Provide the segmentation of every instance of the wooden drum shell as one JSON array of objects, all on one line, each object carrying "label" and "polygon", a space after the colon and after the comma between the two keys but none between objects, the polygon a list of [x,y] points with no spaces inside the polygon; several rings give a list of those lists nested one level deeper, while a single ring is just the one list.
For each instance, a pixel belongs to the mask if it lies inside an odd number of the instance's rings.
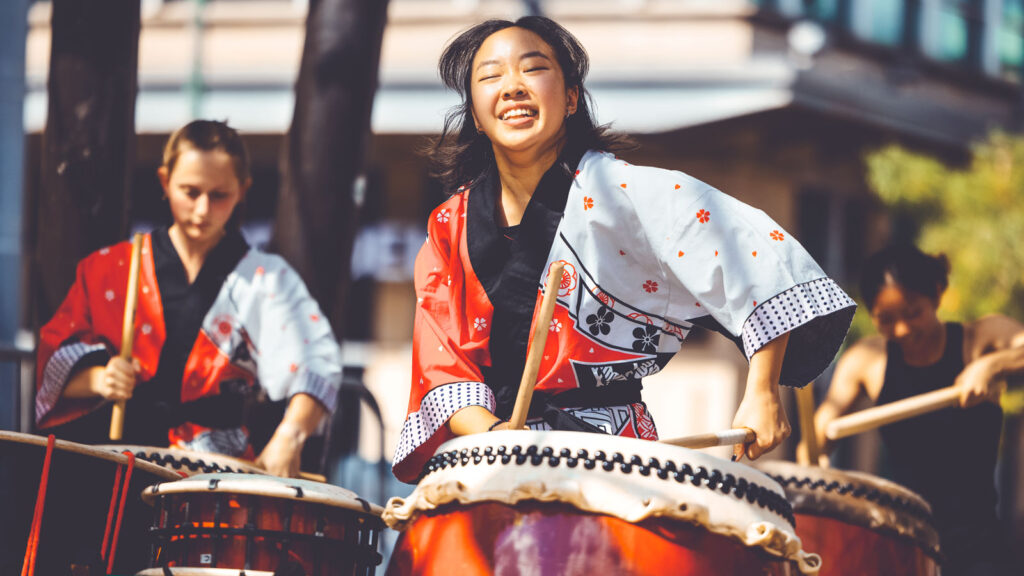
[{"label": "wooden drum shell", "polygon": [[868,574],[894,574],[924,576],[937,576],[940,572],[941,557],[938,536],[932,524],[930,506],[915,493],[895,483],[864,473],[802,466],[788,462],[767,461],[755,463],[756,467],[780,483],[793,507],[797,534],[805,546],[816,551],[822,558],[821,576],[848,576]]},{"label": "wooden drum shell", "polygon": [[791,562],[694,525],[667,519],[654,519],[635,524],[610,516],[582,513],[572,507],[553,503],[520,503],[514,507],[498,503],[486,502],[464,506],[447,506],[421,516],[398,538],[386,575],[459,576],[593,575],[606,574],[661,576],[669,573],[680,576],[705,576],[711,574],[746,574],[770,576],[786,576],[799,574]]}]

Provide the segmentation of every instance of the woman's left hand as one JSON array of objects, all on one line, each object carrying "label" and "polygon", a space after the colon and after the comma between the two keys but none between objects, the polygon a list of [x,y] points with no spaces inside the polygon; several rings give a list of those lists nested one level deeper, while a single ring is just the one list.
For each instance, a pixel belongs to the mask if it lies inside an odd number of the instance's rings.
[{"label": "woman's left hand", "polygon": [[960,390],[960,406],[964,408],[971,407],[986,401],[997,403],[1006,386],[1005,381],[1001,379],[988,358],[984,356],[970,362],[957,377],[953,385]]},{"label": "woman's left hand", "polygon": [[277,429],[271,439],[257,458],[255,463],[266,470],[268,474],[283,477],[299,477],[302,450],[305,440],[305,435],[296,427],[284,422]]},{"label": "woman's left hand", "polygon": [[791,434],[791,428],[779,397],[777,386],[767,389],[759,387],[755,388],[748,387],[733,420],[733,428],[747,428],[753,430],[756,436],[754,441],[743,446],[737,445],[735,452],[736,459],[745,454],[750,460],[754,460],[778,446]]}]

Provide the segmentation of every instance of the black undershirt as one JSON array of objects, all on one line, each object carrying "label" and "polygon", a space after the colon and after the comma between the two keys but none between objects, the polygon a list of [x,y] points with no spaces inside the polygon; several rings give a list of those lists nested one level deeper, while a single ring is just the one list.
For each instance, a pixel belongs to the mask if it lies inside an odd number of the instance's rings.
[{"label": "black undershirt", "polygon": [[[485,381],[495,394],[497,404],[496,415],[506,419],[511,416],[524,368],[539,283],[545,272],[544,268],[562,218],[576,169],[586,150],[567,148],[541,179],[518,225],[503,227],[498,224],[498,199],[501,193],[501,181],[494,166],[473,183],[473,192],[469,197],[467,219],[467,243],[472,266],[494,308],[490,340],[491,366],[481,366]],[[640,386],[638,382],[595,390],[572,390],[555,396],[535,391],[530,413],[531,417],[543,416],[555,429],[602,431],[565,413],[557,407],[605,406],[639,401]]]},{"label": "black undershirt", "polygon": [[[123,443],[151,446],[168,446],[168,429],[180,424],[181,391],[185,368],[205,317],[220,291],[227,277],[250,248],[237,228],[228,229],[225,236],[208,254],[200,271],[190,285],[184,266],[169,237],[167,228],[160,228],[151,233],[154,265],[166,334],[156,373],[152,379],[138,384],[131,399],[126,403]],[[84,443],[106,443],[108,439],[111,405],[101,408],[53,430],[58,437]],[[83,357],[75,367],[76,371],[89,366],[105,365],[111,357],[107,352]]]}]

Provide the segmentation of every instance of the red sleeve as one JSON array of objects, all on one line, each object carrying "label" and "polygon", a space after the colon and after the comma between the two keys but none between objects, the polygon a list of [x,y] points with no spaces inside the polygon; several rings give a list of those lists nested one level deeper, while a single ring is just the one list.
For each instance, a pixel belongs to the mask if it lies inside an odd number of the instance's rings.
[{"label": "red sleeve", "polygon": [[[67,381],[80,361],[88,355],[105,352],[106,356],[117,354],[121,344],[123,315],[131,253],[131,243],[123,242],[90,254],[78,264],[74,283],[52,319],[40,329],[36,371],[36,420],[38,428],[47,428],[65,423],[85,414],[101,405],[101,400],[69,400],[60,398]],[[136,312],[133,356],[141,365],[140,381],[149,380],[155,373],[165,334],[162,312],[153,264],[150,238],[147,234],[144,243],[140,274],[140,289]]]},{"label": "red sleeve", "polygon": [[489,365],[489,333],[493,309],[469,263],[465,231],[465,207],[468,191],[451,198],[432,213],[428,225],[428,239],[417,256],[414,275],[417,303],[414,325],[412,381],[408,409],[393,467],[396,477],[407,482],[415,481],[425,463],[439,444],[451,438],[452,434],[445,424],[453,413],[470,405],[479,405],[494,411],[494,396],[484,382],[480,366]]}]

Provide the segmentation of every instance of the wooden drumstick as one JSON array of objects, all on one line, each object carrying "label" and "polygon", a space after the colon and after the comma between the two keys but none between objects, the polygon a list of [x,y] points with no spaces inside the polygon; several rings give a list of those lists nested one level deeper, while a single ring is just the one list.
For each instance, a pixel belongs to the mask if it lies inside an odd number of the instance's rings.
[{"label": "wooden drumstick", "polygon": [[826,427],[826,435],[830,440],[835,440],[866,431],[892,423],[949,407],[959,406],[960,390],[954,386],[941,389],[907,398],[884,405],[863,410],[834,420]]},{"label": "wooden drumstick", "polygon": [[527,354],[524,371],[512,415],[509,424],[509,428],[514,430],[521,429],[525,423],[545,346],[564,269],[564,262],[554,262],[550,269],[539,311],[534,328],[532,343]]},{"label": "wooden drumstick", "polygon": [[661,440],[659,442],[691,449],[695,449],[742,444],[745,445],[754,441],[756,437],[754,431],[748,428],[737,428],[718,432],[699,434],[672,439]]},{"label": "wooden drumstick", "polygon": [[[133,236],[129,275],[125,303],[125,309],[123,321],[122,342],[120,357],[126,360],[130,363],[132,359],[132,351],[134,336],[135,313],[137,308],[138,284],[141,259],[141,252],[143,241],[143,234],[137,233]],[[119,400],[113,405],[109,434],[110,440],[120,440],[122,437],[125,407],[125,400]]]},{"label": "wooden drumstick", "polygon": [[814,403],[813,382],[802,388],[796,389],[796,395],[798,414],[801,430],[801,438],[800,443],[804,445],[805,449],[804,453],[798,452],[798,463],[807,466],[818,466],[820,451],[817,440],[814,418]]}]

